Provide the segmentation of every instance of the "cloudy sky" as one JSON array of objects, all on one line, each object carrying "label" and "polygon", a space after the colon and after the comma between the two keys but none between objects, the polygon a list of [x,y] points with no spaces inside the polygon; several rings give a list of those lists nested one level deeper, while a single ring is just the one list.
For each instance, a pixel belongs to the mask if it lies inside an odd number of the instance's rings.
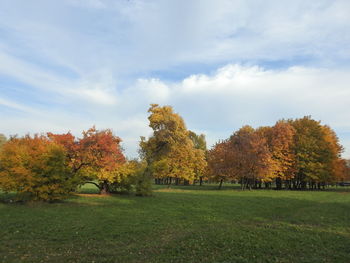
[{"label": "cloudy sky", "polygon": [[148,136],[151,132],[148,127],[147,112],[150,103],[171,105],[184,119],[189,129],[206,134],[209,146],[219,139],[225,139],[235,130],[246,124],[256,127],[263,125],[272,125],[281,118],[295,118],[309,115],[334,128],[346,150],[343,155],[350,158],[350,0],[295,0],[291,1],[269,0],[64,0],[57,1],[36,0],[0,0],[0,132],[7,135],[16,134],[72,131],[76,136],[93,125],[99,129],[110,128],[124,140],[123,144],[127,156],[136,157],[139,136]]}]

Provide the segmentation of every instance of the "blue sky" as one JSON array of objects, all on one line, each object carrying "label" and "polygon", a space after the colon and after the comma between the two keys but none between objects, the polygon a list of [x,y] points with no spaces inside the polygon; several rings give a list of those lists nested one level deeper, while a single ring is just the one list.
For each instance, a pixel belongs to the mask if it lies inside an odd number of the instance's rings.
[{"label": "blue sky", "polygon": [[246,124],[254,126],[272,125],[280,118],[294,118],[310,115],[335,129],[346,149],[344,156],[350,158],[350,115],[348,111],[350,101],[350,0],[291,1],[267,0],[190,0],[118,0],[64,0],[58,1],[36,0],[27,1],[11,0],[0,0],[0,104],[1,132],[7,135],[16,134],[72,131],[76,136],[93,125],[99,129],[110,128],[122,138],[126,154],[130,157],[136,157],[139,137],[151,134],[147,120],[147,110],[150,103],[171,104],[183,117],[189,129],[206,134],[209,145],[220,139],[226,138],[235,130]]}]

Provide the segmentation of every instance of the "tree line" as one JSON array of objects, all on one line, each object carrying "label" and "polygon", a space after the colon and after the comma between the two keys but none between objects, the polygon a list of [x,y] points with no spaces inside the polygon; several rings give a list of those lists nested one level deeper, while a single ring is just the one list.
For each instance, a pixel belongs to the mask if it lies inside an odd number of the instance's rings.
[{"label": "tree line", "polygon": [[328,184],[349,180],[350,171],[346,161],[341,158],[342,147],[334,131],[329,127],[308,117],[292,120],[281,120],[271,127],[260,127],[256,129],[246,125],[226,139],[218,142],[208,151],[204,134],[198,134],[187,129],[184,121],[180,115],[174,112],[172,107],[152,104],[149,110],[149,125],[154,132],[149,138],[141,137],[139,151],[139,159],[129,160],[124,156],[120,138],[110,130],[98,130],[94,127],[82,133],[79,139],[69,132],[65,134],[55,134],[50,132],[40,135],[12,136],[8,139],[0,133],[0,190],[7,192],[16,192],[19,200],[38,200],[53,201],[65,198],[76,191],[79,186],[88,183],[95,185],[101,194],[131,192],[141,196],[151,195],[151,179],[157,184],[197,184],[202,185],[203,181],[212,181],[219,182],[220,189],[224,181],[239,182],[243,189],[270,187],[274,184],[277,189],[322,189]]},{"label": "tree line", "polygon": [[232,134],[229,138],[217,142],[211,149],[207,150],[204,134],[199,135],[187,129],[182,118],[173,111],[172,107],[168,106],[161,107],[156,104],[149,109],[150,115],[150,126],[153,130],[153,134],[149,139],[142,138],[140,144],[141,148],[140,153],[157,184],[185,184],[197,183],[202,184],[203,180],[219,182],[219,189],[225,181],[237,182],[241,184],[242,189],[260,188],[264,187],[269,188],[273,185],[278,189],[286,188],[291,189],[318,189],[323,188],[328,184],[332,184],[350,179],[350,171],[346,161],[340,157],[343,149],[335,132],[328,126],[314,120],[309,116],[293,120],[281,120],[271,127],[260,127],[255,129],[250,126],[245,126]]},{"label": "tree line", "polygon": [[246,125],[234,133],[227,139],[217,143],[208,153],[208,164],[212,175],[221,181],[228,180],[236,180],[240,182],[242,189],[251,188],[271,187],[272,182],[278,189],[318,189],[323,188],[328,184],[332,184],[349,179],[349,169],[345,160],[340,157],[343,150],[335,133],[330,127],[312,119],[308,116],[293,120],[281,120],[271,127],[260,127],[256,129]]}]

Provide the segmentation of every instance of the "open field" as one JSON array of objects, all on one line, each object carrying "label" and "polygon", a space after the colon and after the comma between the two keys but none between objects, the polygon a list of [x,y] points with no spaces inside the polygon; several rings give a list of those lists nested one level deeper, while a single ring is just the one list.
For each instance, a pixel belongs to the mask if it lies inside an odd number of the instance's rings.
[{"label": "open field", "polygon": [[[233,190],[226,186],[221,192],[209,186],[201,188],[192,186],[168,189],[158,186],[153,197],[145,198],[130,196],[109,196],[103,197],[91,195],[73,197],[65,202],[50,204],[43,203],[27,204],[18,204],[0,203],[0,262],[350,262],[350,188],[341,188],[323,192],[262,190],[248,191]],[[83,188],[84,193],[94,193],[94,188]]]}]

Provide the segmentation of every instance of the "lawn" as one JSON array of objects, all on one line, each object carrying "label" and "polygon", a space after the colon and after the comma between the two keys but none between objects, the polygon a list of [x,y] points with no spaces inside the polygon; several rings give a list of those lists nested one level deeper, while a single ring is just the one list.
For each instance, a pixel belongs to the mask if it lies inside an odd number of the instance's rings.
[{"label": "lawn", "polygon": [[[168,188],[157,187],[153,197],[117,196],[107,196],[103,197],[91,195],[77,196],[60,203],[48,204],[44,203],[26,204],[0,203],[0,262],[350,262],[350,190],[342,188],[329,191],[285,191],[265,190],[243,191],[227,187],[220,191],[211,186],[203,187],[188,186]],[[94,188],[83,188],[82,193],[94,193]]]}]

